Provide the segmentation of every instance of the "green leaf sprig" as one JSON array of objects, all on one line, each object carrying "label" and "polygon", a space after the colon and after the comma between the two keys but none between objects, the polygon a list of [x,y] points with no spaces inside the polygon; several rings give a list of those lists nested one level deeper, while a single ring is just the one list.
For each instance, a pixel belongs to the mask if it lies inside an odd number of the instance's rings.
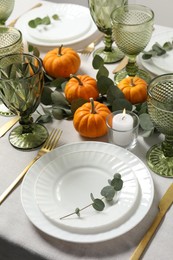
[{"label": "green leaf sprig", "polygon": [[161,45],[157,42],[153,44],[152,48],[148,51],[143,51],[144,55],[143,53],[142,57],[145,61],[146,60],[147,60],[153,57],[160,56],[166,54],[166,52],[172,50],[173,48],[173,42],[168,41],[166,42],[162,45]]},{"label": "green leaf sprig", "polygon": [[54,20],[58,20],[60,19],[58,15],[56,14],[52,15],[51,17],[47,16],[43,17],[44,18],[36,17],[36,18],[29,21],[28,24],[30,27],[34,29],[35,28],[39,26],[40,25],[50,25],[51,23],[51,18]]},{"label": "green leaf sprig", "polygon": [[87,208],[92,206],[96,211],[103,211],[105,207],[105,204],[103,200],[105,200],[108,202],[113,201],[113,199],[119,190],[120,191],[123,187],[123,181],[120,174],[119,173],[115,173],[112,180],[108,180],[108,185],[102,188],[101,192],[99,193],[104,197],[100,198],[95,198],[91,192],[90,196],[92,201],[93,202],[82,208],[76,208],[75,211],[60,218],[61,220],[76,214],[79,218],[80,217],[80,213]]}]

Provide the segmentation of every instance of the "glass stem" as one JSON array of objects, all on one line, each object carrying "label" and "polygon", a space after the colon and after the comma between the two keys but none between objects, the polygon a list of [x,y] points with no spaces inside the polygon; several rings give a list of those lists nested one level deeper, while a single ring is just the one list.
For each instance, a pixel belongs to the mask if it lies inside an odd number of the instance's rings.
[{"label": "glass stem", "polygon": [[173,136],[169,136],[167,135],[166,134],[165,139],[162,143],[162,150],[165,157],[173,157]]},{"label": "glass stem", "polygon": [[24,117],[21,117],[20,122],[19,120],[20,126],[21,124],[23,128],[22,131],[23,134],[28,133],[32,133],[32,129],[33,131],[32,126],[33,120],[31,116],[28,117],[28,116]]},{"label": "glass stem", "polygon": [[138,67],[136,63],[136,56],[128,56],[128,64],[126,66],[126,71],[128,75],[133,77],[137,74],[138,70]]},{"label": "glass stem", "polygon": [[112,36],[110,35],[105,34],[104,37],[104,42],[105,46],[104,51],[107,52],[111,52],[112,50],[112,42],[113,44]]}]

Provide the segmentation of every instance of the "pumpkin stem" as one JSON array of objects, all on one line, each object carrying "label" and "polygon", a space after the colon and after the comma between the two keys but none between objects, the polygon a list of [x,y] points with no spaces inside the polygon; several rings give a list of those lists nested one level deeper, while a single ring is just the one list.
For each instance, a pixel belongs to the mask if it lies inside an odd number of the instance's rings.
[{"label": "pumpkin stem", "polygon": [[133,77],[131,77],[130,82],[130,83],[132,87],[135,86],[133,79]]},{"label": "pumpkin stem", "polygon": [[96,114],[96,112],[94,104],[94,99],[92,98],[90,98],[91,108],[91,112],[90,110],[91,114]]},{"label": "pumpkin stem", "polygon": [[61,54],[63,45],[61,45],[58,50],[58,56],[62,56],[62,52]]},{"label": "pumpkin stem", "polygon": [[78,81],[79,85],[83,86],[83,83],[82,82],[76,75],[70,74],[70,78],[74,78]]}]

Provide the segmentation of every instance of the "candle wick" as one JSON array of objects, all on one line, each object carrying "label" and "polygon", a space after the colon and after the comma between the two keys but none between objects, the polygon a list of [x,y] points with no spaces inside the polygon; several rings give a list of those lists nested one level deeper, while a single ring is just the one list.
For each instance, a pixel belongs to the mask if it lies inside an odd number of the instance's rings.
[{"label": "candle wick", "polygon": [[123,117],[122,115],[122,120],[126,119],[125,118],[125,114]]}]

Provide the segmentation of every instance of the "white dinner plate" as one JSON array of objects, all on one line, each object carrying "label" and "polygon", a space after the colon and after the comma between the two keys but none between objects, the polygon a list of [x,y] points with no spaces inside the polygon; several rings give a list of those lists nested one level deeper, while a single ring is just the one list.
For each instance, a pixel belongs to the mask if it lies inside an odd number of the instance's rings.
[{"label": "white dinner plate", "polygon": [[[145,60],[142,57],[142,53],[139,55],[139,59],[141,63],[147,70],[156,75],[159,75],[167,73],[173,72],[173,50],[169,51],[167,51],[166,54],[160,56],[152,57],[151,59]],[[173,31],[166,31],[168,32],[161,33],[154,36],[148,45],[146,49],[146,51],[150,50],[154,43],[158,42],[161,46],[162,45],[166,42],[170,41],[171,43],[173,40]]]},{"label": "white dinner plate", "polygon": [[[68,241],[82,243],[90,243],[103,241],[120,236],[133,228],[143,219],[150,209],[153,200],[154,192],[153,181],[149,171],[142,161],[136,156],[129,151],[115,145],[101,142],[94,142],[81,142],[64,145],[45,155],[38,160],[30,169],[24,177],[21,188],[21,201],[26,214],[32,223],[39,229],[53,237]],[[136,176],[139,186],[136,209],[132,215],[120,225],[116,225],[110,229],[98,232],[99,233],[80,233],[73,231],[66,230],[59,226],[43,214],[38,205],[35,198],[35,190],[37,182],[42,170],[49,164],[57,158],[75,152],[95,152],[104,153],[105,156],[110,155],[118,161],[119,159],[120,165],[116,164],[115,170],[119,169],[120,175],[124,168],[129,169]]]},{"label": "white dinner plate", "polygon": [[[16,23],[15,27],[19,29],[28,43],[38,46],[56,47],[62,44],[68,46],[86,39],[94,34],[98,30],[92,19],[88,8],[80,5],[71,4],[67,4],[43,3],[42,6],[31,10],[25,14],[20,17]],[[51,24],[46,26],[41,25],[33,29],[28,24],[28,22],[36,18],[43,18],[48,15],[51,20]],[[55,14],[59,15],[59,20],[55,20],[50,17]]]},{"label": "white dinner plate", "polygon": [[[115,155],[105,154],[104,152],[92,151],[84,151],[65,154],[56,158],[43,168],[37,180],[35,187],[35,194],[37,203],[41,210],[49,219],[53,221],[61,228],[73,232],[84,234],[96,233],[109,230],[125,222],[135,211],[138,205],[139,188],[137,179],[131,168],[126,165],[122,168],[124,162]],[[103,212],[99,212],[90,207],[81,212],[81,216],[80,218],[75,214],[64,219],[60,218],[74,211],[77,207],[82,208],[91,203],[90,193],[92,192],[95,198],[102,198],[100,192],[102,188],[108,185],[108,180],[113,178],[114,174],[120,171],[124,184],[120,193],[117,193],[117,197],[110,203],[105,203],[105,208]]]}]

